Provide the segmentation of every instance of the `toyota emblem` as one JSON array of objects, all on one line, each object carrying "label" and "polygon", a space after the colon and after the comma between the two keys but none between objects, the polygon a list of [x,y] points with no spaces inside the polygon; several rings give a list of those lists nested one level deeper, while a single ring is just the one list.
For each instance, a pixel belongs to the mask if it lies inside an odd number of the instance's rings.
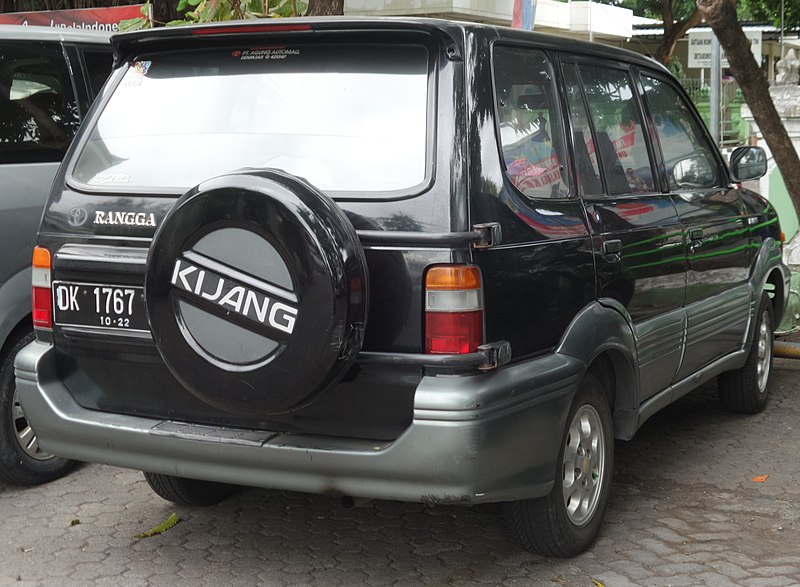
[{"label": "toyota emblem", "polygon": [[71,226],[78,227],[83,225],[86,221],[88,217],[88,214],[85,208],[80,207],[76,207],[71,209],[68,213],[68,221]]}]

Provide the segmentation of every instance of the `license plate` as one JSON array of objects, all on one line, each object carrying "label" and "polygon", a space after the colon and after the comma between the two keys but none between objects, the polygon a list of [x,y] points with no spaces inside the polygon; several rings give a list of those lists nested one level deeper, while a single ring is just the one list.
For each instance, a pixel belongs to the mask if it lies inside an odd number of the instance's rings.
[{"label": "license plate", "polygon": [[54,282],[52,287],[53,297],[54,322],[60,326],[69,326],[81,328],[102,329],[143,332],[150,332],[144,307],[142,287],[101,284],[94,284],[63,282]]}]

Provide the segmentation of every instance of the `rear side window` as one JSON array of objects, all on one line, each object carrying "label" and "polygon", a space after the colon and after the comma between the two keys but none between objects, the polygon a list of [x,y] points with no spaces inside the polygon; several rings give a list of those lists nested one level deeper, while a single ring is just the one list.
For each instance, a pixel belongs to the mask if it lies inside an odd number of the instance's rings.
[{"label": "rear side window", "polygon": [[654,178],[643,130],[641,116],[633,92],[629,73],[622,70],[581,64],[579,70],[595,132],[596,149],[603,169],[607,190],[610,195],[653,192]]},{"label": "rear side window", "polygon": [[408,191],[422,184],[428,173],[429,56],[425,46],[300,45],[199,50],[152,54],[130,64],[93,129],[74,167],[72,178],[83,184],[116,188],[182,191],[210,177],[241,168],[277,168],[304,178],[322,190],[345,192],[385,192]]},{"label": "rear side window", "polygon": [[718,185],[718,168],[713,150],[702,131],[699,123],[680,94],[667,83],[653,77],[641,75],[647,102],[652,115],[656,133],[663,155],[671,190],[686,188],[709,188]]},{"label": "rear side window", "polygon": [[560,111],[553,67],[542,51],[517,47],[495,46],[493,58],[498,128],[503,160],[508,176],[519,191],[531,198],[560,198],[568,196],[568,186],[564,165],[566,161]]},{"label": "rear side window", "polygon": [[1,42],[0,47],[0,163],[56,162],[61,160],[78,126],[79,118],[70,78],[60,46],[52,43],[27,43]]}]

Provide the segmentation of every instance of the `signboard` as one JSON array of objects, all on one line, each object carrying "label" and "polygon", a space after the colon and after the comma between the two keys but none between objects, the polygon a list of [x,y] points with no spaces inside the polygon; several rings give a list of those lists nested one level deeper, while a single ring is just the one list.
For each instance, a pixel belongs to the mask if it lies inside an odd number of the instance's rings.
[{"label": "signboard", "polygon": [[[689,43],[688,62],[687,66],[690,68],[711,68],[711,49],[713,32],[709,30],[699,32],[689,31]],[[760,66],[762,58],[762,31],[745,31],[746,36],[750,42],[752,52],[757,62]],[[721,67],[725,68],[730,67],[723,50],[722,52]]]},{"label": "signboard", "polygon": [[0,14],[0,24],[7,24],[27,26],[47,26],[55,28],[64,28],[88,30],[117,31],[119,22],[123,20],[141,17],[142,4],[116,7],[51,11],[24,12]]},{"label": "signboard", "polygon": [[536,0],[514,0],[514,3],[512,17],[512,27],[514,28],[526,30],[534,30],[534,25],[536,9]]}]

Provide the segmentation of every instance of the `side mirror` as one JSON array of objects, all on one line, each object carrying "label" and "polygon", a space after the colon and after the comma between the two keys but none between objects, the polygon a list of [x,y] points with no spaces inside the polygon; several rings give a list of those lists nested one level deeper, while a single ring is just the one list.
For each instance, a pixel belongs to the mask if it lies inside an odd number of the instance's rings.
[{"label": "side mirror", "polygon": [[730,165],[732,177],[734,181],[739,182],[747,180],[757,179],[765,175],[767,170],[767,159],[766,154],[762,148],[758,147],[739,147],[733,151],[730,157]]},{"label": "side mirror", "polygon": [[672,175],[673,185],[678,188],[705,188],[712,187],[716,182],[716,176],[706,157],[700,156],[696,156],[680,160],[676,162],[672,169]]}]

